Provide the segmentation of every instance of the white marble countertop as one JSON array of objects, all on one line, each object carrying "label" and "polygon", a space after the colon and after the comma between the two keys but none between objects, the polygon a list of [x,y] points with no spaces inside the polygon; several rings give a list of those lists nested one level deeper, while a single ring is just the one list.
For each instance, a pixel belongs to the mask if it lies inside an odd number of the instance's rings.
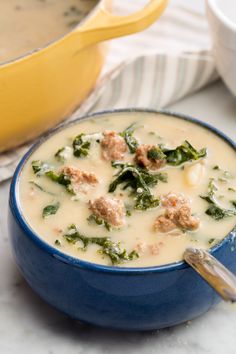
[{"label": "white marble countertop", "polygon": [[[0,317],[0,354],[83,354],[104,354],[108,353],[121,354],[157,354],[201,354],[205,353],[214,354],[236,354],[236,308],[231,305],[221,303],[217,307],[201,317],[191,322],[168,329],[143,333],[139,332],[125,332],[106,330],[78,323],[69,319],[46,304],[30,289],[20,275],[12,258],[9,244],[7,226],[7,215],[9,182],[0,185]],[[222,130],[232,138],[236,140],[236,101],[226,89],[222,83],[219,82],[182,101],[169,108],[177,111],[190,114],[214,125]],[[191,0],[190,3],[196,5],[196,1]],[[198,2],[202,7],[202,0]]]}]

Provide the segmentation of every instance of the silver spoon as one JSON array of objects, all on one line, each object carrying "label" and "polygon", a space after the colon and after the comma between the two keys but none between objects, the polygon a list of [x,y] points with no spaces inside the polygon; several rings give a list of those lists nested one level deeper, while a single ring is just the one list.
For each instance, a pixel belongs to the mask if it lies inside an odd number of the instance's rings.
[{"label": "silver spoon", "polygon": [[236,302],[236,278],[232,272],[231,272],[221,263],[214,257],[206,251],[202,249],[191,248],[187,248],[184,253],[184,259],[194,270],[198,272],[203,279],[217,292],[225,301]]}]

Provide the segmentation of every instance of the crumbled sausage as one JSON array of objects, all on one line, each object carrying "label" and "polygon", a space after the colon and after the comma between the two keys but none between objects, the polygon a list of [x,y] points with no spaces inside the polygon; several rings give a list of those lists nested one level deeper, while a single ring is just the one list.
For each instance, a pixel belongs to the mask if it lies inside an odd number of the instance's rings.
[{"label": "crumbled sausage", "polygon": [[69,177],[74,190],[78,192],[80,191],[81,192],[86,193],[89,186],[93,186],[97,184],[98,180],[95,174],[84,171],[82,171],[79,169],[72,166],[66,166],[61,169],[62,174],[63,173]]},{"label": "crumbled sausage", "polygon": [[165,244],[162,242],[160,242],[152,244],[147,244],[144,242],[139,242],[139,244],[138,242],[134,248],[140,256],[140,254],[142,254],[147,253],[151,255],[158,255],[160,252],[161,247]]},{"label": "crumbled sausage", "polygon": [[191,209],[189,205],[182,205],[175,214],[174,218],[176,225],[177,225],[181,228],[185,229],[186,230],[196,230],[199,226],[199,219],[191,215]]},{"label": "crumbled sausage", "polygon": [[89,208],[94,215],[100,218],[101,218],[111,225],[115,227],[120,227],[124,225],[125,223],[125,209],[123,201],[118,199],[107,197],[109,196],[103,196],[98,198],[93,201],[89,201]]},{"label": "crumbled sausage", "polygon": [[103,139],[101,140],[102,156],[105,160],[110,160],[108,161],[117,160],[121,160],[125,157],[124,156],[127,151],[127,145],[123,137],[120,136],[120,135],[113,131],[105,131],[103,134]]},{"label": "crumbled sausage", "polygon": [[160,215],[160,216],[156,218],[154,225],[154,229],[157,231],[164,233],[169,232],[176,228],[176,224],[167,217],[164,215]]},{"label": "crumbled sausage", "polygon": [[187,230],[196,230],[199,226],[200,222],[198,218],[192,215],[191,207],[188,200],[181,194],[170,193],[162,198],[162,206],[166,208],[164,214],[157,217],[154,224],[154,230],[161,232],[169,232],[177,228]]},{"label": "crumbled sausage", "polygon": [[140,254],[146,253],[145,252],[147,248],[147,244],[144,242],[139,242],[134,248],[134,250],[138,252]]},{"label": "crumbled sausage", "polygon": [[151,255],[158,255],[160,251],[160,248],[158,244],[153,244],[149,245],[149,250]]},{"label": "crumbled sausage", "polygon": [[135,161],[141,166],[151,170],[157,170],[164,166],[166,162],[166,160],[161,158],[162,159],[152,159],[148,157],[148,152],[154,148],[156,148],[156,146],[154,145],[150,145],[142,144],[137,148],[135,156]]},{"label": "crumbled sausage", "polygon": [[63,233],[63,230],[61,228],[55,227],[54,229],[53,227],[53,232],[57,235],[59,235]]},{"label": "crumbled sausage", "polygon": [[61,172],[70,177],[72,182],[80,184],[83,183],[91,184],[93,185],[99,182],[95,174],[94,173],[90,173],[85,171],[81,171],[80,169],[70,166],[66,166],[62,168]]},{"label": "crumbled sausage", "polygon": [[177,194],[173,192],[171,192],[166,195],[162,197],[162,206],[168,208],[174,208],[188,203],[188,201],[184,196],[183,194]]}]

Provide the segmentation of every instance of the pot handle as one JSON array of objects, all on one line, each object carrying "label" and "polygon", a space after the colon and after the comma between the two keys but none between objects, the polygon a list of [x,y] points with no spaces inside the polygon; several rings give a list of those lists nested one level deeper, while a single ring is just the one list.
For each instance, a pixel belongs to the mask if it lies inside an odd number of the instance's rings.
[{"label": "pot handle", "polygon": [[81,39],[86,45],[95,43],[117,37],[123,36],[144,30],[146,28],[151,25],[154,21],[160,17],[166,7],[168,0],[149,0],[149,3],[141,10],[133,14],[126,16],[118,16],[111,13],[105,8],[105,4],[99,7],[97,11],[81,26],[74,31],[83,35]]}]

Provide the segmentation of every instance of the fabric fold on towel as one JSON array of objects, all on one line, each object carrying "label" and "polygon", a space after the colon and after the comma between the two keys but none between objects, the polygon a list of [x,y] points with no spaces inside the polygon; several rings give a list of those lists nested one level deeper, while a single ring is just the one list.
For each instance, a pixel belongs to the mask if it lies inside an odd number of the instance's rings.
[{"label": "fabric fold on towel", "polygon": [[203,52],[196,53],[183,53],[177,55],[161,54],[139,57],[131,61],[123,63],[103,78],[101,82],[80,108],[79,111],[75,112],[69,120],[72,120],[80,116],[90,112],[126,107],[126,108],[139,107],[147,107],[155,109],[164,108],[173,103],[190,94],[199,90],[208,84],[216,80],[218,77],[212,57]]},{"label": "fabric fold on towel", "polygon": [[[165,108],[169,105],[198,90],[217,79],[218,77],[210,50],[210,45],[205,17],[184,7],[170,7],[160,21],[143,33],[114,41],[111,46],[111,54],[102,76],[95,89],[75,113],[65,121],[62,125],[88,113],[110,109],[123,108],[143,107],[153,109]],[[0,183],[13,175],[16,166],[22,156],[33,143],[29,143],[12,151],[0,155]],[[128,5],[122,0],[119,6],[124,10]],[[126,57],[119,56],[121,47]],[[192,41],[190,42],[190,32]],[[154,47],[158,45],[158,50]],[[139,47],[142,42],[142,48]]]}]

